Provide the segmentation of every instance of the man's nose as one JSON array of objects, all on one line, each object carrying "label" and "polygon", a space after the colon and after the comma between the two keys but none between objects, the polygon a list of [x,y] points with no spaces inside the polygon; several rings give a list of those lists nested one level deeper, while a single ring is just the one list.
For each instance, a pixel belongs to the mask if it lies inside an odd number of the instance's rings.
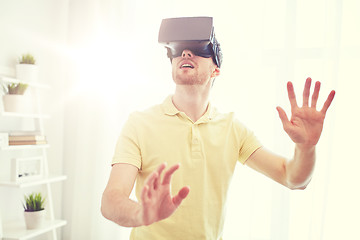
[{"label": "man's nose", "polygon": [[190,58],[194,56],[192,52],[189,50],[185,49],[185,51],[184,49],[181,56],[184,58]]}]

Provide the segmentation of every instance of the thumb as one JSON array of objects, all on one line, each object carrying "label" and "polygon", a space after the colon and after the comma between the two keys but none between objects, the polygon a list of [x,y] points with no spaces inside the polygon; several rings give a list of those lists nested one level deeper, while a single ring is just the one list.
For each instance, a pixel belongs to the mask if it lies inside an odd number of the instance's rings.
[{"label": "thumb", "polygon": [[183,187],[178,193],[177,195],[172,198],[172,201],[177,208],[180,204],[181,204],[182,200],[186,198],[190,190],[190,188],[188,187]]},{"label": "thumb", "polygon": [[276,106],[277,112],[278,110],[279,117],[281,120],[284,128],[288,125],[289,121],[287,116],[285,112],[282,108],[278,106],[277,108]]}]

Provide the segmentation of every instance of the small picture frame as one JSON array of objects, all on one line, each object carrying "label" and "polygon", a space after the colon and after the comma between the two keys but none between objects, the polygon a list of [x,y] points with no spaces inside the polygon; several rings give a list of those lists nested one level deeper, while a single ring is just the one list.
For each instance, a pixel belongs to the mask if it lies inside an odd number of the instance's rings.
[{"label": "small picture frame", "polygon": [[39,179],[43,177],[43,158],[41,157],[31,157],[27,158],[18,158],[12,159],[11,168],[12,169],[11,174],[11,180],[15,182],[25,182],[34,180]]},{"label": "small picture frame", "polygon": [[0,132],[0,148],[7,147],[8,147],[9,140],[8,135],[8,133]]}]

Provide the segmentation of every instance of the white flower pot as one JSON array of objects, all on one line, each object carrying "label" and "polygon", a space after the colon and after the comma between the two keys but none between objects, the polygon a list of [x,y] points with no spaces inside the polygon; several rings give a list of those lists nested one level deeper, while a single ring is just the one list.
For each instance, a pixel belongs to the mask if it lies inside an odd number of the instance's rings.
[{"label": "white flower pot", "polygon": [[42,211],[28,212],[24,211],[24,216],[27,230],[28,229],[34,229],[42,227],[44,222],[45,216],[45,210],[40,210]]},{"label": "white flower pot", "polygon": [[37,82],[38,80],[38,66],[37,66],[33,64],[17,64],[16,67],[16,78],[21,81],[26,82]]},{"label": "white flower pot", "polygon": [[5,112],[9,112],[28,113],[34,113],[34,107],[32,98],[30,96],[13,94],[7,94],[3,96],[3,100],[4,110]]}]

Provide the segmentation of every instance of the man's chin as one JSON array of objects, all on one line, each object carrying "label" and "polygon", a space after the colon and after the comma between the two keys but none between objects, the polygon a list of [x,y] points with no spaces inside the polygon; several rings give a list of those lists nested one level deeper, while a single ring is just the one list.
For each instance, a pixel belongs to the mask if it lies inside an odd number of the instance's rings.
[{"label": "man's chin", "polygon": [[205,83],[205,80],[204,80],[200,77],[196,75],[184,74],[173,74],[173,81],[178,85],[201,85]]},{"label": "man's chin", "polygon": [[192,79],[175,79],[174,81],[176,85],[199,85],[200,83],[199,81]]}]

